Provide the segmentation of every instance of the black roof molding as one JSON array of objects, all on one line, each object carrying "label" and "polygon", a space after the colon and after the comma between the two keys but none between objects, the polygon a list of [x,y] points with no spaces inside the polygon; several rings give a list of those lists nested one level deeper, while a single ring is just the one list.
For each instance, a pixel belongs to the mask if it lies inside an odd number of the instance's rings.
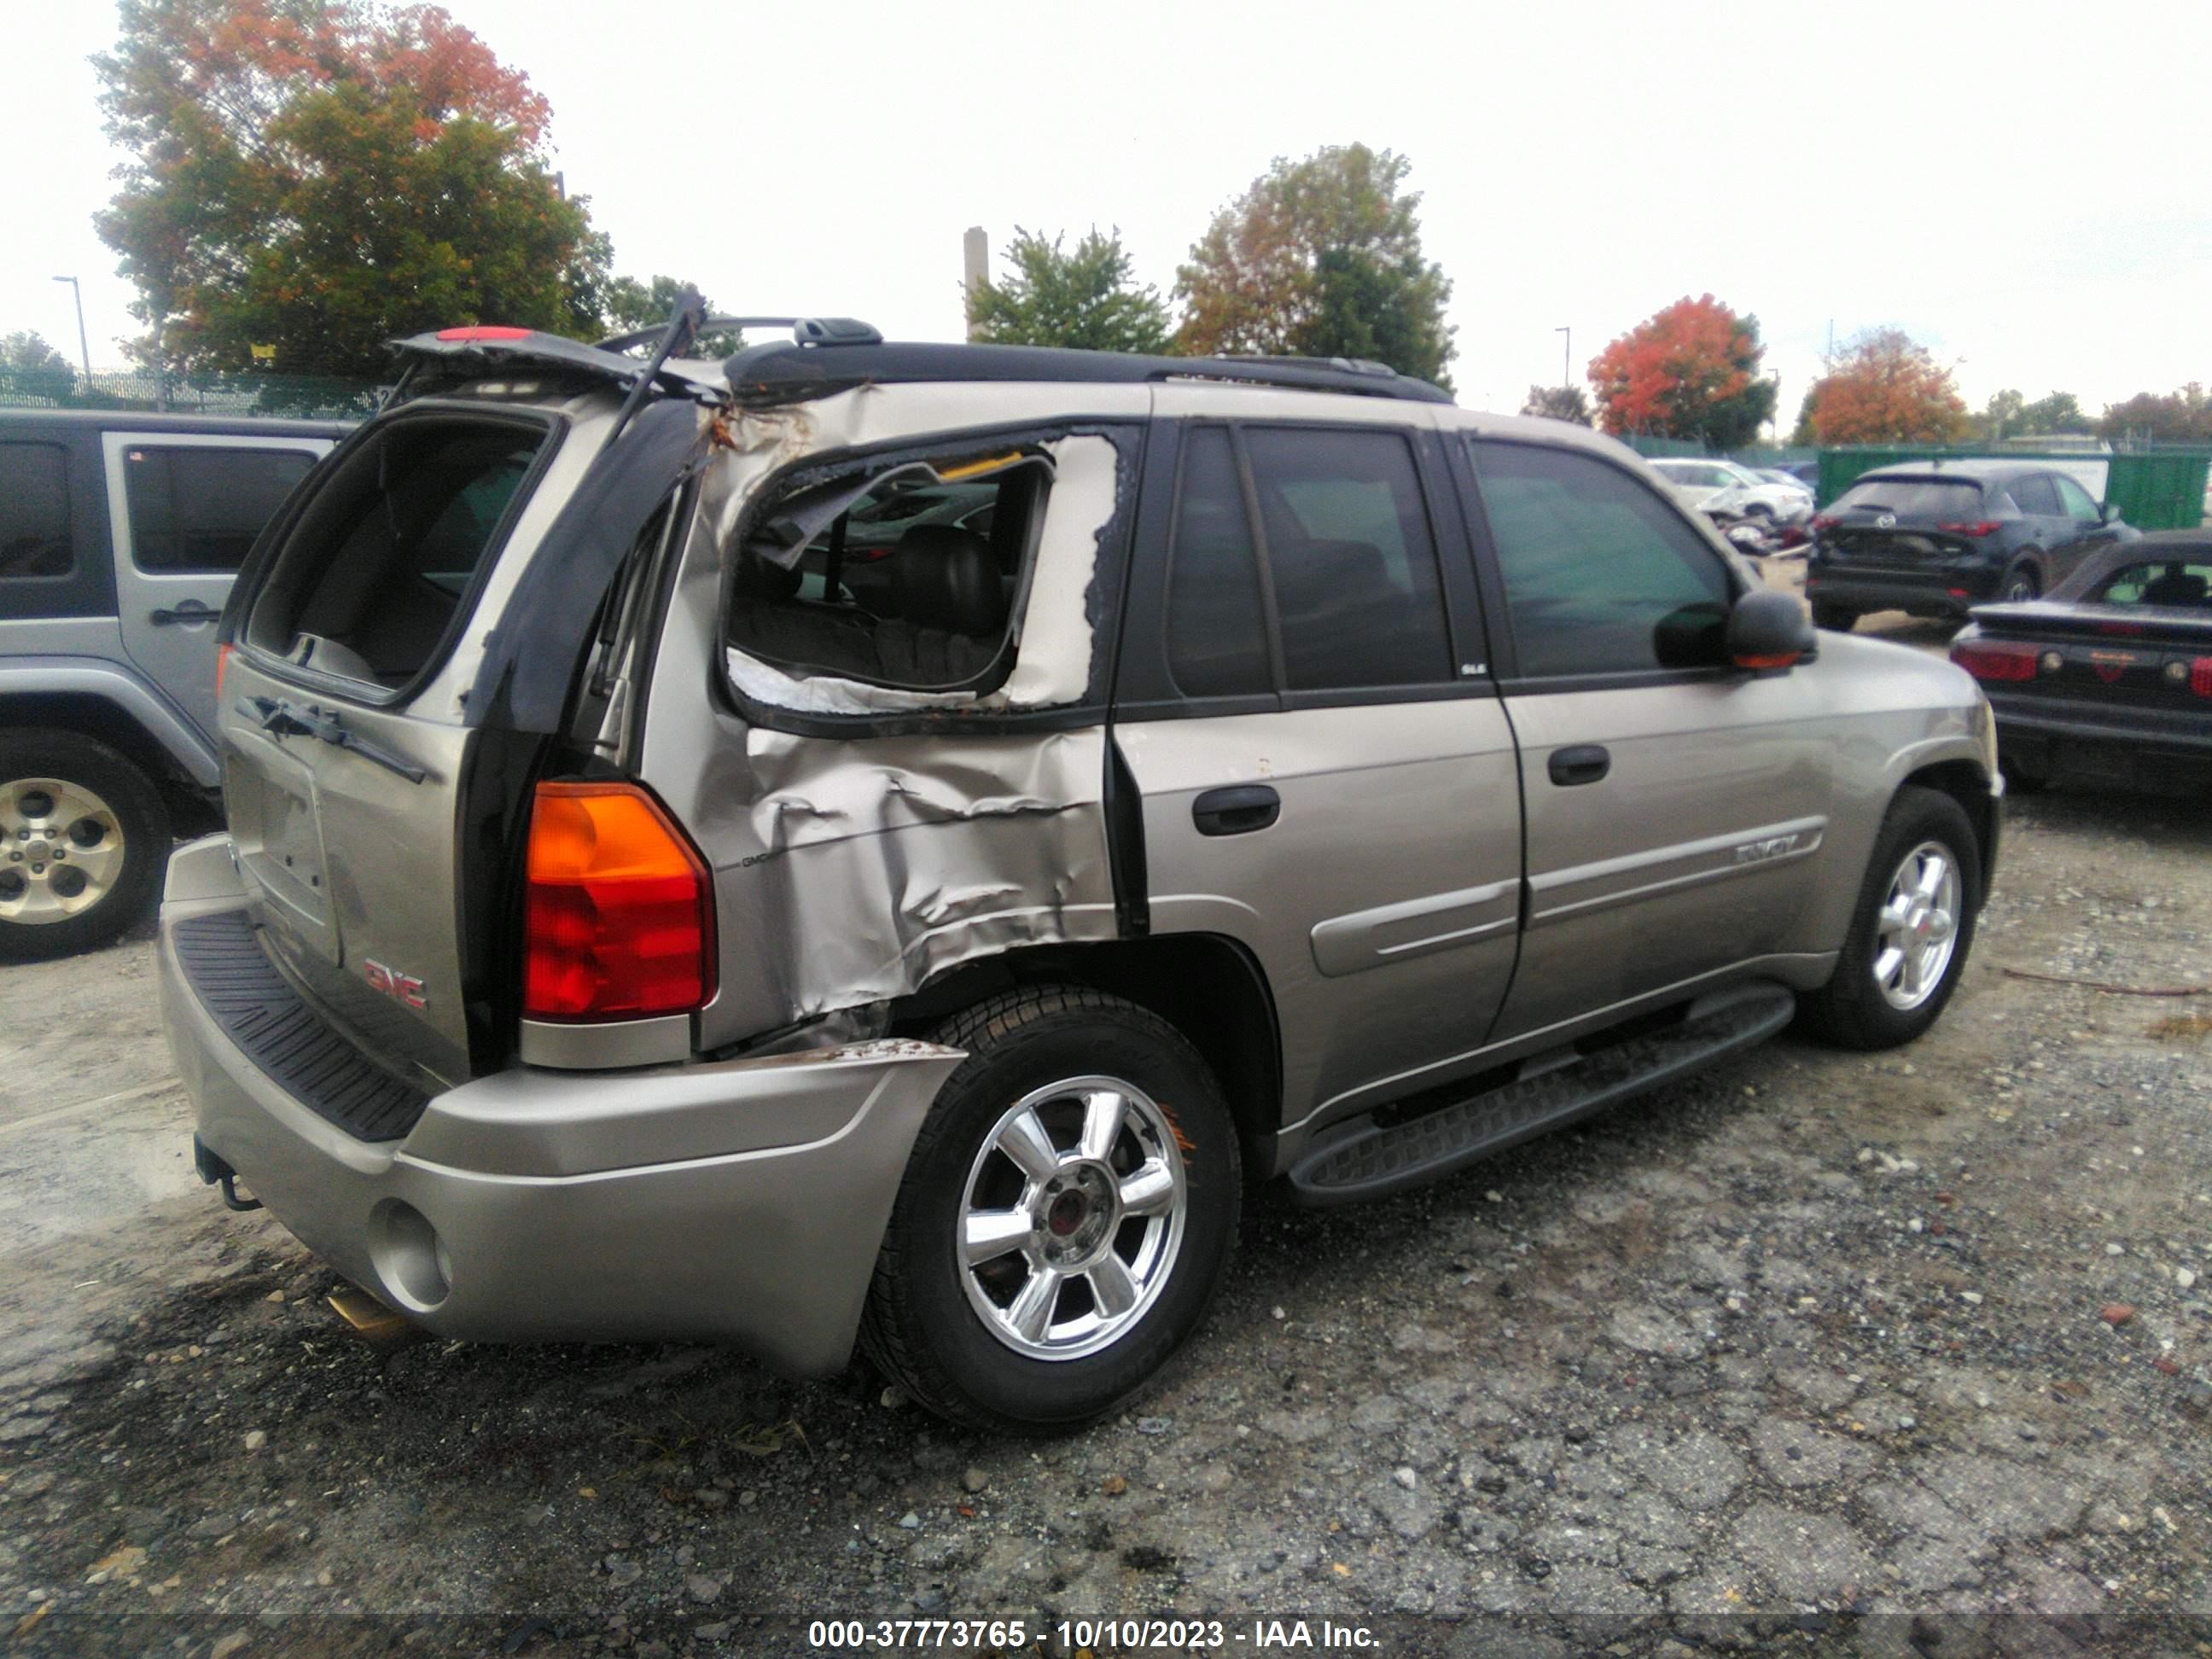
[{"label": "black roof molding", "polygon": [[723,367],[732,393],[742,403],[769,404],[804,400],[867,384],[952,382],[1060,382],[1096,384],[1137,384],[1190,379],[1450,404],[1451,395],[1427,381],[1401,375],[1383,365],[1358,360],[1260,356],[1176,358],[1054,348],[934,343],[843,342],[830,337],[817,344],[773,343],[749,348],[729,357]]}]

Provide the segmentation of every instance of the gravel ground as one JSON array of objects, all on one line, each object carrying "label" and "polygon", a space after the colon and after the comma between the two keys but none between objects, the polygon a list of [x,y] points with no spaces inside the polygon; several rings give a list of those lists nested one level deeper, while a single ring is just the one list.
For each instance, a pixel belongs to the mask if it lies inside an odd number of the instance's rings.
[{"label": "gravel ground", "polygon": [[77,963],[0,969],[0,1645],[17,1651],[698,1653],[805,1650],[805,1618],[1019,1617],[1221,1616],[1231,1649],[1261,1646],[1255,1614],[1367,1627],[1385,1650],[1686,1655],[1712,1650],[2212,1653],[2212,1048],[2209,1000],[2116,996],[2001,970],[2157,987],[2212,981],[2212,829],[2203,805],[2055,793],[2015,802],[1999,882],[1964,989],[1932,1036],[1899,1054],[1844,1056],[1789,1037],[1421,1194],[1317,1216],[1259,1194],[1228,1289],[1201,1340],[1127,1415],[1057,1443],[983,1440],[950,1432],[866,1376],[799,1386],[718,1351],[606,1346],[511,1350],[354,1337],[324,1303],[335,1280],[264,1216],[231,1216],[189,1182],[186,1111],[160,1045],[143,938]]}]

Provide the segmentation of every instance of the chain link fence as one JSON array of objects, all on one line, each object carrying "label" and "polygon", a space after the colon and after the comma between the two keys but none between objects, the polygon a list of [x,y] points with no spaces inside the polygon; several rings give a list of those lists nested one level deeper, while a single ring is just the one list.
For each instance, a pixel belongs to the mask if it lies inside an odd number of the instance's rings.
[{"label": "chain link fence", "polygon": [[372,413],[385,387],[357,380],[266,373],[170,375],[129,371],[98,372],[90,376],[52,365],[27,370],[0,367],[0,408],[115,410],[282,417],[362,418]]}]

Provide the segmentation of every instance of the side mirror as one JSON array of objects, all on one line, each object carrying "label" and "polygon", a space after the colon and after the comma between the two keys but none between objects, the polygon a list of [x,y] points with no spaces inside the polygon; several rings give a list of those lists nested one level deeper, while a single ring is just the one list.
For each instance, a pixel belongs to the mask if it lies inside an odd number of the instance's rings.
[{"label": "side mirror", "polygon": [[1785,669],[1814,649],[1816,640],[1814,626],[1801,600],[1793,594],[1772,589],[1755,589],[1742,594],[1729,611],[1724,638],[1729,657],[1735,667],[1754,671]]},{"label": "side mirror", "polygon": [[2106,501],[2101,505],[2099,510],[2099,523],[2105,525],[2113,525],[2124,522],[2122,509],[2117,502]]}]

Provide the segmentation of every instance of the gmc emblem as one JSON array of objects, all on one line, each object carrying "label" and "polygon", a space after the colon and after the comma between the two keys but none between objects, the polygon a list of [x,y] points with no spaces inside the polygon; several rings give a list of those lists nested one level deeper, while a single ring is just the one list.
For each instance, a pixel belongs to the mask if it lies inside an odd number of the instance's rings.
[{"label": "gmc emblem", "polygon": [[363,969],[366,979],[372,988],[411,1008],[420,1010],[427,1007],[423,981],[389,968],[372,959],[363,959]]}]

